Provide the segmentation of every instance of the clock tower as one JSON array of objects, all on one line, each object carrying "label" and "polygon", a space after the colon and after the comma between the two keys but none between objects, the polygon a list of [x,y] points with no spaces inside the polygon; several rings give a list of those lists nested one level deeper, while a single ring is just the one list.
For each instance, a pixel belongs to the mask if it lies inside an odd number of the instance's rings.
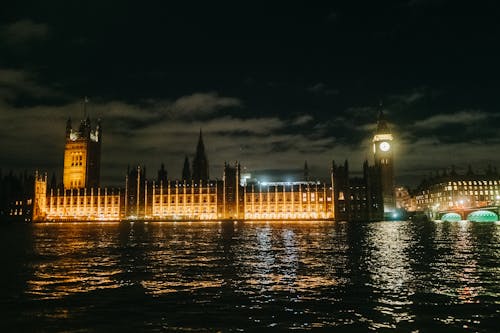
[{"label": "clock tower", "polygon": [[396,207],[395,201],[394,182],[393,149],[393,136],[387,124],[382,108],[380,108],[378,116],[377,127],[375,134],[372,141],[373,145],[374,161],[376,166],[380,169],[382,193],[383,196],[384,212],[386,214],[393,212]]}]

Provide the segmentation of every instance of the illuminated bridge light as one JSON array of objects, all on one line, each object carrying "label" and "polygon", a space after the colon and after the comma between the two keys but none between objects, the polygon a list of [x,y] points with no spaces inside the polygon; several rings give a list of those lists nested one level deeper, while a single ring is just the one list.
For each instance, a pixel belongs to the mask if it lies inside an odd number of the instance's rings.
[{"label": "illuminated bridge light", "polygon": [[468,220],[472,222],[494,222],[498,221],[498,215],[493,212],[484,210],[481,210],[470,213],[467,217],[467,221]]},{"label": "illuminated bridge light", "polygon": [[461,216],[457,213],[445,213],[441,218],[442,221],[445,222],[457,222],[461,220],[462,220]]}]

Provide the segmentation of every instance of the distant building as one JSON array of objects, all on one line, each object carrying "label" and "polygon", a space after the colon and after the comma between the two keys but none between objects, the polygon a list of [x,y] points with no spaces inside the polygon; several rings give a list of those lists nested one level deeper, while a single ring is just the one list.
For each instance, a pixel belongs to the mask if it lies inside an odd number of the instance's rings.
[{"label": "distant building", "polygon": [[336,165],[334,161],[332,164],[332,182],[334,190],[335,218],[340,220],[357,221],[367,221],[389,219],[393,218],[393,213],[396,208],[396,203],[394,191],[394,171],[393,148],[393,137],[381,108],[380,108],[378,116],[376,131],[372,139],[374,158],[374,165],[370,166],[367,160],[363,163],[362,177],[351,177],[348,163],[346,160],[343,165]]},{"label": "distant building", "polygon": [[9,221],[29,222],[32,220],[33,210],[34,177],[26,172],[16,175],[10,171],[7,175],[3,175],[0,169],[0,221],[4,220]]},{"label": "distant building", "polygon": [[466,173],[461,174],[456,172],[453,166],[450,172],[445,171],[435,176],[424,179],[419,186],[414,197],[416,201],[416,210],[429,212],[431,216],[433,212],[459,209],[474,208],[478,208],[490,206],[497,206],[500,202],[500,176],[496,168],[488,167],[485,173],[480,174],[473,172],[470,165]]},{"label": "distant building", "polygon": [[369,166],[367,160],[363,165],[363,177],[350,177],[348,162],[346,160],[343,165],[337,165],[332,161],[332,176],[334,187],[334,194],[335,216],[336,220],[359,221],[363,221],[384,220],[384,211],[382,193],[380,170],[380,166]]},{"label": "distant building", "polygon": [[395,188],[396,201],[396,208],[399,210],[403,210],[407,212],[414,212],[417,210],[415,197],[410,194],[410,190],[406,187],[402,186],[399,186]]},{"label": "distant building", "polygon": [[222,179],[210,179],[208,162],[201,129],[191,169],[188,157],[185,158],[181,181],[169,179],[163,163],[153,179],[148,179],[145,165],[127,169],[124,189],[100,188],[99,181],[102,133],[100,122],[93,130],[89,118],[82,120],[78,130],[74,130],[69,119],[67,123],[64,162],[63,187],[56,187],[55,176],[49,189],[46,175],[37,174],[34,181],[33,219],[37,221],[117,221],[125,219],[158,220],[205,220],[238,219],[272,220],[294,219],[303,220],[330,219],[354,221],[382,220],[385,212],[395,209],[392,137],[382,112],[379,112],[377,131],[373,139],[375,165],[364,163],[361,177],[351,177],[347,161],[342,165],[332,164],[330,182],[312,181],[306,161],[304,165],[302,181],[286,181],[268,182],[253,180],[248,172],[241,174],[241,166],[237,161],[233,166],[225,162]]}]

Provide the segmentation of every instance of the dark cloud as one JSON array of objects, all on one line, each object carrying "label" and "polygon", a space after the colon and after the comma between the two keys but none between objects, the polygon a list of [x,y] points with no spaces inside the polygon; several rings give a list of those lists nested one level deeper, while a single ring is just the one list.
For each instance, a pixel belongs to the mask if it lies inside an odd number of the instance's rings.
[{"label": "dark cloud", "polygon": [[233,107],[240,107],[242,103],[239,99],[228,97],[220,97],[215,93],[197,93],[186,96],[184,96],[176,100],[171,106],[172,113],[193,116],[202,113],[210,113],[222,108]]},{"label": "dark cloud", "polygon": [[426,97],[426,93],[424,89],[414,89],[411,91],[406,93],[395,95],[389,96],[388,100],[392,103],[412,104],[420,101],[424,98]]},{"label": "dark cloud", "polygon": [[0,68],[0,99],[12,102],[18,101],[22,98],[36,99],[40,101],[42,99],[58,97],[62,97],[62,93],[53,89],[49,86],[38,83],[34,75],[26,71],[10,69]]},{"label": "dark cloud", "polygon": [[450,114],[441,114],[435,115],[425,119],[416,121],[414,125],[417,128],[429,129],[431,130],[438,129],[444,126],[444,125],[455,124],[459,125],[461,131],[463,131],[465,126],[463,125],[469,126],[478,121],[484,120],[488,118],[499,117],[500,114],[492,114],[477,110],[470,110],[468,111],[461,111],[456,113]]},{"label": "dark cloud", "polygon": [[339,90],[327,87],[325,84],[320,82],[320,83],[315,84],[308,87],[307,90],[311,92],[316,94],[335,95],[339,94]]},{"label": "dark cloud", "polygon": [[118,3],[88,0],[69,4],[65,1],[28,1],[5,3],[0,15],[0,120],[2,124],[0,152],[4,168],[34,168],[61,169],[65,119],[71,115],[76,122],[82,117],[82,96],[90,95],[89,113],[103,119],[103,183],[121,184],[126,163],[142,163],[152,170],[163,160],[174,178],[180,174],[184,155],[194,153],[199,128],[203,129],[213,176],[220,176],[223,161],[241,160],[248,170],[299,170],[307,159],[312,175],[327,178],[330,161],[349,159],[354,170],[360,169],[363,160],[371,157],[371,137],[375,128],[378,103],[382,100],[387,117],[397,139],[396,176],[402,181],[450,164],[500,162],[495,155],[500,139],[497,129],[500,124],[497,79],[500,74],[498,39],[500,24],[495,15],[499,6],[492,2],[468,4],[446,1],[407,1],[326,3],[322,5],[268,4],[264,8],[256,4],[201,4],[197,7],[182,3],[157,2],[146,5],[128,1]]},{"label": "dark cloud", "polygon": [[38,41],[42,41],[48,38],[49,34],[49,29],[48,25],[41,23],[36,23],[29,19],[23,19],[7,24],[3,25],[0,29],[0,33],[3,40],[8,43],[12,45],[29,43]]},{"label": "dark cloud", "polygon": [[303,125],[311,122],[315,119],[310,115],[309,115],[305,114],[307,115],[302,115],[297,117],[293,122],[294,125]]}]

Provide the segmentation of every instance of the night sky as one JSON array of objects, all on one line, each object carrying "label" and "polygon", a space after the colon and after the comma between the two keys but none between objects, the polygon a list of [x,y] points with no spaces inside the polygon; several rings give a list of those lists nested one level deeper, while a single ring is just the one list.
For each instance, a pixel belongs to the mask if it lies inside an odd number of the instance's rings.
[{"label": "night sky", "polygon": [[307,159],[312,176],[327,179],[331,161],[349,159],[352,171],[360,170],[363,159],[372,160],[370,140],[373,134],[379,101],[383,102],[391,128],[397,139],[395,162],[397,183],[414,185],[432,171],[454,165],[463,170],[470,163],[476,171],[482,171],[489,163],[500,166],[500,83],[500,33],[499,6],[493,1],[464,2],[431,0],[331,2],[323,7],[288,2],[273,6],[269,2],[192,2],[173,6],[171,1],[88,1],[10,1],[3,3],[0,15],[0,151],[2,171],[44,169],[62,176],[65,121],[70,115],[76,124],[82,118],[82,98],[88,95],[90,116],[103,121],[102,184],[122,186],[127,164],[147,165],[149,177],[154,177],[161,162],[165,163],[170,178],[180,177],[184,156],[194,154],[199,130],[203,130],[212,178],[221,178],[223,162],[239,160],[252,173],[288,173],[301,169]]}]

